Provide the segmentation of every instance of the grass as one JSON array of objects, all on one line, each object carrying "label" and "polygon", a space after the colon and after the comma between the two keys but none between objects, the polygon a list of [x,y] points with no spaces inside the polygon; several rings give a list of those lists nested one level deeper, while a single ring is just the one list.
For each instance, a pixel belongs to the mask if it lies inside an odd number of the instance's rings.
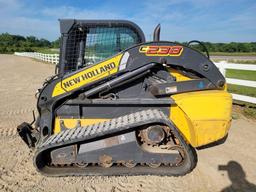
[{"label": "grass", "polygon": [[227,52],[210,52],[209,54],[213,56],[256,56],[256,52],[235,52],[231,53]]},{"label": "grass", "polygon": [[[225,59],[225,61],[229,63],[242,64],[256,64],[256,60],[245,60],[231,59]],[[212,61],[216,62],[220,62],[224,60],[222,59],[212,59]]]},{"label": "grass", "polygon": [[235,101],[233,107],[233,112],[232,117],[233,119],[237,119],[241,116],[238,114],[242,114],[247,117],[250,118],[256,119],[256,104],[248,103],[240,101]]},{"label": "grass", "polygon": [[[226,62],[230,63],[245,64],[256,64],[256,60],[243,60],[231,59],[227,59],[224,61],[228,61]],[[223,61],[223,59],[211,59],[215,62],[219,62]]]},{"label": "grass", "polygon": [[[256,81],[256,71],[239,70],[229,69],[226,72],[226,76],[230,78],[231,78]],[[233,85],[229,84],[228,87],[228,91],[232,93],[250,96],[252,97],[256,97],[256,88],[244,86],[237,85]],[[235,103],[240,105],[241,107],[242,105],[241,112],[242,114],[249,118],[253,118],[256,119],[256,105],[251,103],[248,103],[240,101],[235,101]]]},{"label": "grass", "polygon": [[[254,97],[256,97],[256,88],[249,87],[237,85],[233,85],[229,84],[228,87],[228,91],[232,93],[240,94],[249,96]],[[256,105],[254,104],[241,101],[234,101],[233,103],[237,104],[241,106],[241,108],[240,112],[247,117],[251,118],[256,119]]]},{"label": "grass", "polygon": [[226,77],[231,78],[246,80],[249,80],[256,81],[256,71],[239,70],[232,69],[228,69],[226,72]]},{"label": "grass", "polygon": [[36,48],[36,52],[38,52],[46,54],[59,54],[59,53],[58,49],[46,48]]},{"label": "grass", "polygon": [[[230,78],[246,80],[256,81],[256,71],[239,70],[229,69],[226,72],[226,77]],[[256,88],[244,86],[238,85],[229,84],[228,87],[228,91],[232,93],[238,94],[245,95],[253,97],[256,97]],[[253,109],[246,109],[245,112],[251,113],[251,111],[255,111],[256,110],[255,108]]]},{"label": "grass", "polygon": [[[256,71],[237,70],[232,69],[228,69],[226,73],[226,77],[231,78],[246,80],[256,81]],[[237,85],[233,85],[229,84],[228,87],[228,91],[232,92],[233,93],[245,95],[249,96],[256,97],[256,88],[244,86]]]},{"label": "grass", "polygon": [[243,113],[246,117],[255,118],[256,118],[256,108],[249,107],[245,107],[243,111]]},{"label": "grass", "polygon": [[233,85],[229,84],[228,87],[228,91],[232,93],[245,95],[253,97],[256,97],[256,88],[249,87],[237,85]]}]

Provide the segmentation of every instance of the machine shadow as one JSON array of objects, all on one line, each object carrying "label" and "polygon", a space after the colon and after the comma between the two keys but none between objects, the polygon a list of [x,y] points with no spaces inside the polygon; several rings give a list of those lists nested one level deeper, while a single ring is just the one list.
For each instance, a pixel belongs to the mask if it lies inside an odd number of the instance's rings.
[{"label": "machine shadow", "polygon": [[234,192],[238,191],[249,192],[256,192],[256,185],[246,180],[246,174],[242,167],[238,162],[234,161],[229,161],[227,165],[219,165],[218,168],[219,171],[227,171],[228,175],[229,178],[232,183],[231,185],[221,190],[221,192]]}]

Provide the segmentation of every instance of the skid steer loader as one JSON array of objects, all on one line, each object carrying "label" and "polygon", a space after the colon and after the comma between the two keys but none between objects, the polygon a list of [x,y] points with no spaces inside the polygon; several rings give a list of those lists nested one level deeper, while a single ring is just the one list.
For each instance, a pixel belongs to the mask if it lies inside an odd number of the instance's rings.
[{"label": "skid steer loader", "polygon": [[39,90],[37,108],[39,116],[33,123],[22,123],[17,129],[20,136],[29,147],[34,149],[34,165],[39,172],[49,176],[86,175],[168,175],[177,176],[186,174],[193,170],[197,162],[196,148],[211,145],[219,141],[224,141],[230,126],[232,100],[231,96],[226,90],[225,79],[208,57],[187,45],[166,41],[159,41],[160,26],[157,26],[154,32],[154,41],[146,42],[142,30],[132,22],[120,20],[74,20],[66,19],[60,20],[61,42],[59,62],[56,68],[56,74],[44,82],[43,87]]}]

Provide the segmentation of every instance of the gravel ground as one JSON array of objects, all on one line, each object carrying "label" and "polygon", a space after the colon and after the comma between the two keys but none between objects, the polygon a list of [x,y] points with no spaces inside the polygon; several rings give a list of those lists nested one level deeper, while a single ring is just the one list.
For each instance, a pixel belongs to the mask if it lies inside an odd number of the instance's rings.
[{"label": "gravel ground", "polygon": [[44,79],[54,73],[54,66],[42,63],[26,58],[9,55],[0,55],[0,93],[1,97],[0,104],[0,146],[2,147],[0,151],[0,191],[88,191],[147,191],[151,192],[158,191],[190,191],[200,192],[211,191],[215,192],[224,191],[256,191],[256,122],[253,120],[249,120],[241,116],[239,119],[233,120],[228,140],[222,145],[198,151],[198,156],[199,160],[198,165],[193,172],[183,177],[138,176],[106,177],[64,177],[56,178],[43,176],[37,172],[33,166],[32,161],[33,152],[30,151],[16,134],[16,127],[20,122],[32,120],[32,110],[35,109],[36,100],[33,95],[41,85]]}]

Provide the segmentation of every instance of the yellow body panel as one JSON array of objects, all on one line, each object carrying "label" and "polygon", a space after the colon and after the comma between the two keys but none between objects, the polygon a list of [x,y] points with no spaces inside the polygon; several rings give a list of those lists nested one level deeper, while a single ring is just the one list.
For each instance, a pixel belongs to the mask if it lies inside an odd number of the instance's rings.
[{"label": "yellow body panel", "polygon": [[180,72],[176,70],[172,69],[169,70],[169,71],[171,75],[174,75],[172,76],[176,77],[176,81],[183,81],[192,80],[192,79],[186,76]]},{"label": "yellow body panel", "polygon": [[101,79],[110,75],[117,73],[120,61],[123,54],[120,54],[116,56],[100,63],[93,66],[85,69],[71,76],[64,79],[58,83],[56,85],[53,91],[52,96],[53,97],[60,95],[66,92],[74,90],[81,87],[85,85]]},{"label": "yellow body panel", "polygon": [[60,128],[61,121],[63,122],[65,127],[69,129],[75,128],[79,121],[80,121],[81,126],[85,126],[97,123],[103,122],[109,119],[64,119],[56,118],[55,120],[53,133],[56,134],[60,132],[61,130],[61,126]]},{"label": "yellow body panel", "polygon": [[227,133],[230,127],[231,117],[232,103],[232,99],[231,94],[225,91],[219,90],[211,90],[207,91],[204,91],[185,93],[174,95],[172,97],[175,101],[177,105],[171,107],[170,118],[178,128],[188,142],[194,147],[196,147],[208,144],[218,140],[224,137]]}]

